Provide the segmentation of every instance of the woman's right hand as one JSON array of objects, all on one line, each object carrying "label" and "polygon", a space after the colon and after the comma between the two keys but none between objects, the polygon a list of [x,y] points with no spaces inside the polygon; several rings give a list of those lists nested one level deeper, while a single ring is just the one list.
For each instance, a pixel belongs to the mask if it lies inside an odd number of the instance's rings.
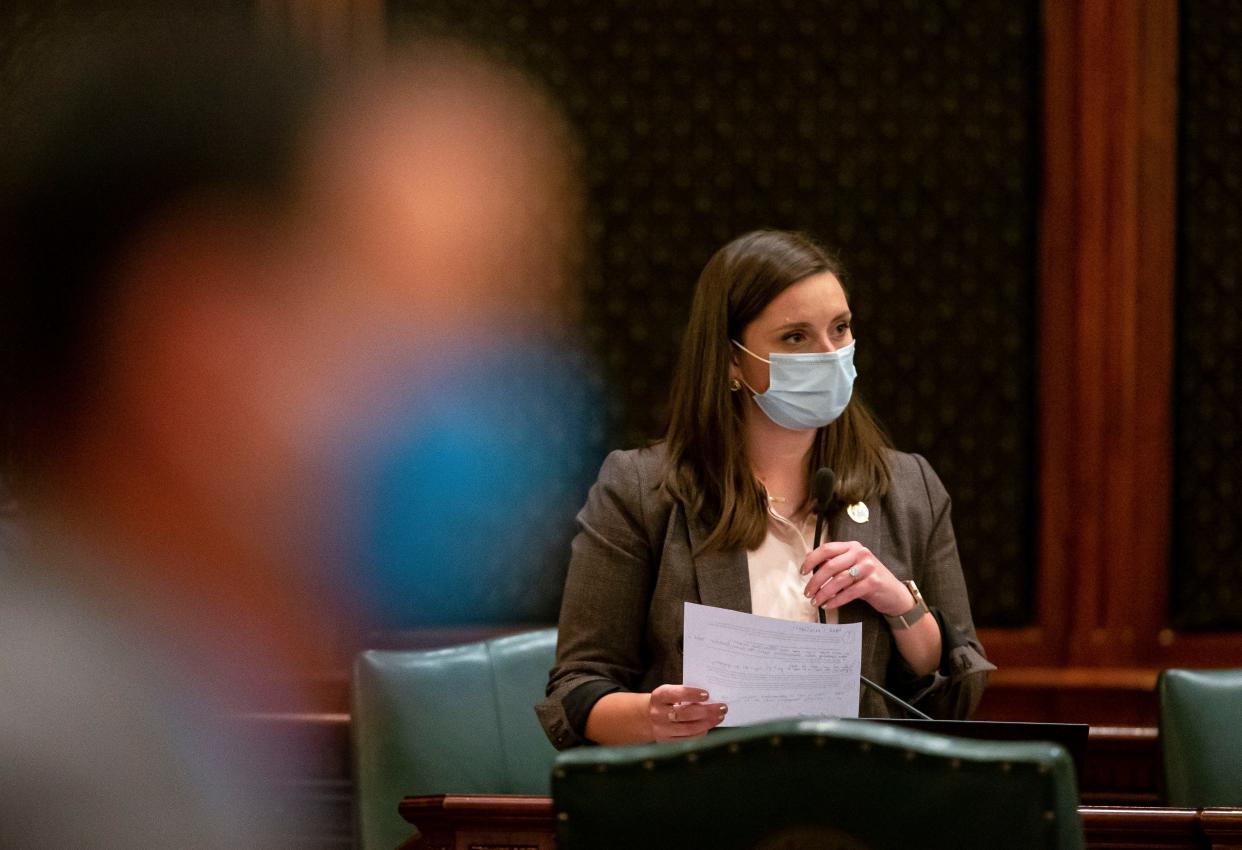
[{"label": "woman's right hand", "polygon": [[648,717],[652,731],[652,738],[657,741],[675,740],[701,736],[721,722],[727,714],[727,706],[722,703],[708,703],[709,693],[699,688],[665,684],[654,689],[650,695]]}]

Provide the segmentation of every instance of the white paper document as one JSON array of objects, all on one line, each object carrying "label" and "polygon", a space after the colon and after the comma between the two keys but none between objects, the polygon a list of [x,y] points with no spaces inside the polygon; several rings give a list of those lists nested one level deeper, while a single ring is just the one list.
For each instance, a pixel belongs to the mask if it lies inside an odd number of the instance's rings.
[{"label": "white paper document", "polygon": [[683,684],[708,690],[710,701],[726,703],[729,710],[721,726],[740,726],[784,718],[811,717],[858,717],[861,664],[861,623],[842,625],[787,621],[686,602],[684,610]]}]

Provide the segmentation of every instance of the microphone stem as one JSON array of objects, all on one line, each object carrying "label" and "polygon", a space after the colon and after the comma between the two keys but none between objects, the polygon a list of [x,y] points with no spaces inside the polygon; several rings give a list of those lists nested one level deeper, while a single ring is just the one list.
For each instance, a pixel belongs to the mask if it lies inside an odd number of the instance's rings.
[{"label": "microphone stem", "polygon": [[[820,547],[824,522],[824,518],[821,506],[817,511],[816,527],[814,541],[814,548]],[[820,624],[826,624],[826,613],[822,607],[818,607],[818,618]]]},{"label": "microphone stem", "polygon": [[861,681],[868,686],[887,698],[892,702],[897,704],[915,715],[920,719],[929,720],[934,720],[930,716],[916,708],[912,705],[896,696],[871,680],[864,676],[860,676]]}]

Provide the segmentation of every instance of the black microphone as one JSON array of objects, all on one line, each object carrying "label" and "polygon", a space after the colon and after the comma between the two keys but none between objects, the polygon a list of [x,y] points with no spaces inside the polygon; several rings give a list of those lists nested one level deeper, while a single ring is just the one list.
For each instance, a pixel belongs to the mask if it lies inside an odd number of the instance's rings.
[{"label": "black microphone", "polygon": [[[814,548],[820,547],[825,518],[833,500],[835,485],[835,474],[829,467],[821,467],[815,473],[812,489],[815,512],[817,516],[814,544]],[[864,676],[860,676],[862,683],[871,688],[892,702],[897,704],[921,719],[931,720],[932,718]],[[819,607],[818,612],[820,624],[826,623],[826,615],[824,609]]]},{"label": "black microphone", "polygon": [[[814,476],[812,489],[814,505],[813,509],[817,516],[813,548],[818,548],[821,544],[825,518],[831,504],[835,487],[835,474],[829,467],[819,467]],[[825,612],[821,606],[818,610],[819,623],[823,624],[827,622]]]},{"label": "black microphone", "polygon": [[821,543],[821,539],[825,517],[832,503],[835,486],[835,474],[829,467],[820,467],[815,474],[812,489],[814,505],[814,511],[817,515],[814,548],[818,548]]}]

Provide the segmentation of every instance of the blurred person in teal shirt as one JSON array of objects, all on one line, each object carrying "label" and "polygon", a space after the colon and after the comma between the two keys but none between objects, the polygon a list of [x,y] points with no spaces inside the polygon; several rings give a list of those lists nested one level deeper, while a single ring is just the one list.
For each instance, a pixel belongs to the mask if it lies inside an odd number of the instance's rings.
[{"label": "blurred person in teal shirt", "polygon": [[[369,516],[359,508],[356,460],[367,456],[377,477],[395,462],[388,446],[418,446],[420,410],[455,398],[447,373],[472,375],[473,352],[503,349],[518,358],[554,325],[564,243],[542,239],[522,210],[567,219],[550,232],[572,233],[572,187],[553,120],[526,83],[458,52],[425,52],[413,64],[332,74],[288,43],[259,35],[253,20],[196,14],[191,18],[105,15],[38,32],[10,52],[0,208],[0,325],[12,350],[17,462],[14,479],[28,545],[16,549],[0,585],[0,847],[236,848],[284,844],[306,815],[276,797],[271,780],[300,754],[265,750],[230,727],[237,711],[310,706],[304,682],[345,665],[340,638],[383,592],[384,575],[353,541]],[[537,464],[514,467],[504,492],[538,492]],[[463,469],[456,484],[483,497],[476,470]],[[398,429],[376,441],[377,421]]]}]

